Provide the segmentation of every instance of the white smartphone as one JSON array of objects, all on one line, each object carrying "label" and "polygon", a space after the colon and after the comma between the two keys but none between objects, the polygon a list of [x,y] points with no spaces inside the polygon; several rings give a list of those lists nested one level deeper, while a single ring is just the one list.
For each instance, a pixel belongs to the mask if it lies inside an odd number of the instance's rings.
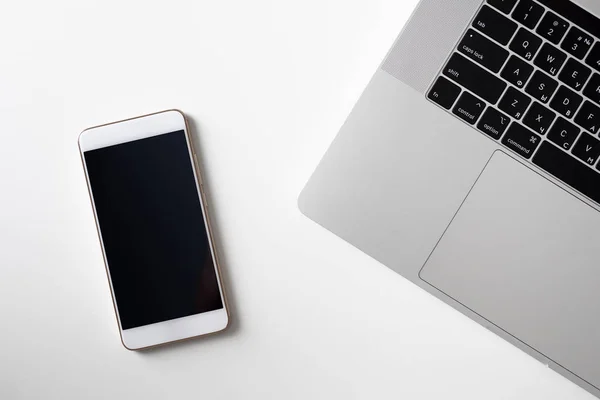
[{"label": "white smartphone", "polygon": [[79,145],[122,342],[128,350],[137,350],[222,331],[228,326],[229,316],[206,205],[202,180],[185,117],[180,111],[171,110],[87,129],[79,136]]}]

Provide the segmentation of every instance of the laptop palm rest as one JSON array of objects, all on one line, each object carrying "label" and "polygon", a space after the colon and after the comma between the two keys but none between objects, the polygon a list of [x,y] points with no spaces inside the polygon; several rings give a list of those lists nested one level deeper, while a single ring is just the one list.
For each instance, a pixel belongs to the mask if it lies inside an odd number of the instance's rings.
[{"label": "laptop palm rest", "polygon": [[600,213],[532,170],[499,151],[493,156],[421,271],[421,279],[535,350],[551,361],[573,372],[596,388],[600,386]]}]

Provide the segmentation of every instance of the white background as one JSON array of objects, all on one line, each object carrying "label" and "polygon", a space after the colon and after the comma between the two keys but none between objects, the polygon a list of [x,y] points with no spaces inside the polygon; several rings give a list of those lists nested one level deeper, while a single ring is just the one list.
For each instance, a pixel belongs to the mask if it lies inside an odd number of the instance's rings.
[{"label": "white background", "polygon": [[[0,399],[356,399],[562,399],[593,399],[589,394],[300,215],[295,199],[416,4],[416,0],[92,1],[3,1],[0,17],[0,223]],[[228,333],[143,353],[131,353],[121,346],[76,142],[79,132],[89,126],[174,107],[184,110],[193,121],[219,241],[234,321]]]}]

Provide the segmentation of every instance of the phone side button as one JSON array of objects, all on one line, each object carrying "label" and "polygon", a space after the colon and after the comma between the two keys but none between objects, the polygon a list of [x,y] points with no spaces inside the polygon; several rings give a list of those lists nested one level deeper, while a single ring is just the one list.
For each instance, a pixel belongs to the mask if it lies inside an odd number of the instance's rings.
[{"label": "phone side button", "polygon": [[200,187],[201,192],[202,200],[206,209],[210,208],[209,207],[209,206],[204,189],[204,187],[202,183],[201,182]]},{"label": "phone side button", "polygon": [[197,158],[197,154],[195,153],[193,153],[193,157],[195,165],[196,173],[201,184],[202,187],[202,179],[201,172],[199,167],[199,163]]}]

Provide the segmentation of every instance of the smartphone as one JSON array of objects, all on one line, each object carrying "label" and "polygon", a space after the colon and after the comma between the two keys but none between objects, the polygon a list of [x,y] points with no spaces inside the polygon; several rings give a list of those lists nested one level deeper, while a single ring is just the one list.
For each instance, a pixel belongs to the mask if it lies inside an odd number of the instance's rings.
[{"label": "smartphone", "polygon": [[201,174],[184,113],[175,109],[86,129],[79,137],[79,145],[122,343],[128,350],[137,350],[222,331],[229,325],[229,314],[220,275],[220,270],[209,219]]}]

